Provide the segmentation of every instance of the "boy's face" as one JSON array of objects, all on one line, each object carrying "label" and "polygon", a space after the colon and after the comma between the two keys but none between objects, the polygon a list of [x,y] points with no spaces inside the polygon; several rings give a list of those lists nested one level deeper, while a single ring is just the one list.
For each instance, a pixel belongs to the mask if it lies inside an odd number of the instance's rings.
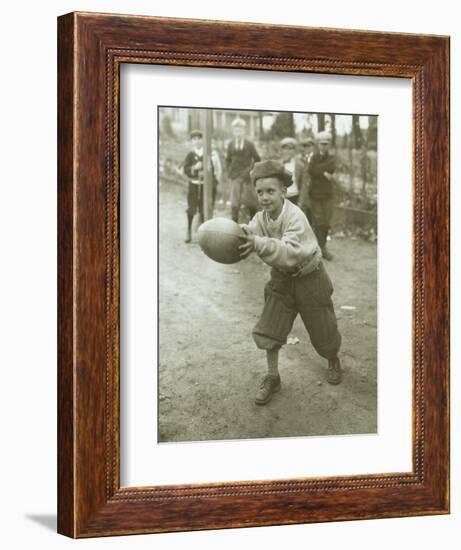
[{"label": "boy's face", "polygon": [[329,142],[319,142],[319,153],[323,155],[327,153],[329,148]]},{"label": "boy's face", "polygon": [[255,189],[259,204],[263,210],[264,210],[273,218],[277,218],[282,209],[284,199],[286,195],[286,189],[282,182],[276,177],[269,177],[256,180],[255,185]]},{"label": "boy's face", "polygon": [[312,144],[304,144],[302,150],[303,154],[307,156],[308,155],[314,152],[314,145]]},{"label": "boy's face", "polygon": [[241,126],[238,125],[238,126],[233,127],[232,131],[235,138],[239,138],[243,137],[245,133],[245,129]]},{"label": "boy's face", "polygon": [[289,161],[295,156],[295,152],[296,152],[295,148],[290,146],[286,146],[282,147],[281,152],[282,159],[285,163]]},{"label": "boy's face", "polygon": [[193,136],[195,137],[192,137],[192,145],[194,149],[197,149],[202,147],[203,140],[202,137],[197,136]]}]

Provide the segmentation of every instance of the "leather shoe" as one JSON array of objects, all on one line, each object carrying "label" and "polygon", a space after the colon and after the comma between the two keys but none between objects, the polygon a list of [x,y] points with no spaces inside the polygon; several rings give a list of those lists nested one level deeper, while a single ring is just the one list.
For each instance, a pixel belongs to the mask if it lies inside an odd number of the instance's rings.
[{"label": "leather shoe", "polygon": [[264,405],[270,401],[274,393],[275,393],[281,389],[281,380],[279,375],[276,376],[267,374],[263,379],[256,395],[255,402],[258,405]]},{"label": "leather shoe", "polygon": [[328,359],[327,381],[329,384],[336,385],[340,383],[342,379],[341,363],[338,357],[333,358],[335,359]]}]

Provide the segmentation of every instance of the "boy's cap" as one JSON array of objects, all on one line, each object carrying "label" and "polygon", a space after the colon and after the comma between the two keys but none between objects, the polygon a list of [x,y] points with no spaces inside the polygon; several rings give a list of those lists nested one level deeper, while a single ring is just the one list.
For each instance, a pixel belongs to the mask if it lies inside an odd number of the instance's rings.
[{"label": "boy's cap", "polygon": [[280,162],[273,160],[266,160],[255,163],[255,164],[250,174],[253,184],[255,184],[257,180],[263,178],[276,177],[287,187],[292,184],[292,176],[285,170],[284,166]]},{"label": "boy's cap", "polygon": [[331,134],[327,131],[322,131],[318,133],[317,137],[317,141],[320,143],[330,143],[330,142],[332,138]]},{"label": "boy's cap", "polygon": [[287,147],[292,148],[296,148],[297,146],[297,142],[294,138],[290,137],[286,137],[281,140],[280,144],[282,148]]},{"label": "boy's cap", "polygon": [[314,145],[314,140],[311,138],[304,138],[306,139],[302,139],[300,143],[302,144],[300,145]]},{"label": "boy's cap", "polygon": [[203,136],[203,134],[201,130],[195,129],[190,132],[190,138],[198,137],[202,138]]},{"label": "boy's cap", "polygon": [[245,128],[246,126],[246,122],[241,118],[237,118],[233,120],[232,125],[231,123],[232,128],[239,127]]}]

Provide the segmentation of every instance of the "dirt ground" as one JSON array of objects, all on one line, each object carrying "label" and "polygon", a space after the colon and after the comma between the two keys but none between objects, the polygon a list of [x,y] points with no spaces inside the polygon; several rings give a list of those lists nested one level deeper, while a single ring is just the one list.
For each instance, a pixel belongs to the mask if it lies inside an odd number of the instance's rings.
[{"label": "dirt ground", "polygon": [[[377,249],[376,244],[347,238],[331,238],[330,249],[334,256],[334,262],[325,262],[335,289],[333,297],[343,342],[340,354],[343,370],[343,382],[338,386],[331,386],[325,382],[326,361],[314,351],[299,315],[291,333],[301,341],[297,344],[284,346],[280,353],[281,390],[266,406],[256,406],[254,399],[260,380],[266,371],[264,352],[256,348],[251,336],[251,330],[258,318],[263,304],[263,287],[269,276],[269,268],[255,255],[237,264],[224,265],[213,262],[204,255],[195,241],[187,246],[184,242],[186,224],[185,205],[185,191],[179,185],[162,185],[160,192],[159,279],[159,442],[165,442],[375,433],[377,429]],[[229,216],[228,209],[216,209],[215,216]]]}]

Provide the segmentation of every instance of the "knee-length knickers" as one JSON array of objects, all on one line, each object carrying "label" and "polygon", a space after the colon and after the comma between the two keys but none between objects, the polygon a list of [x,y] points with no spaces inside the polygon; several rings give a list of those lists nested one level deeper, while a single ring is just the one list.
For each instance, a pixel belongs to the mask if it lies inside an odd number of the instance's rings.
[{"label": "knee-length knickers", "polygon": [[301,277],[293,277],[273,268],[271,272],[271,279],[266,285],[264,291],[265,304],[261,316],[252,333],[255,342],[258,348],[268,350],[277,349],[286,343],[287,337],[291,330],[296,317],[299,312],[310,338],[312,344],[319,355],[328,359],[336,357],[341,344],[341,337],[337,326],[337,322],[331,297],[333,290],[331,280],[321,262],[316,269],[310,273]]}]

